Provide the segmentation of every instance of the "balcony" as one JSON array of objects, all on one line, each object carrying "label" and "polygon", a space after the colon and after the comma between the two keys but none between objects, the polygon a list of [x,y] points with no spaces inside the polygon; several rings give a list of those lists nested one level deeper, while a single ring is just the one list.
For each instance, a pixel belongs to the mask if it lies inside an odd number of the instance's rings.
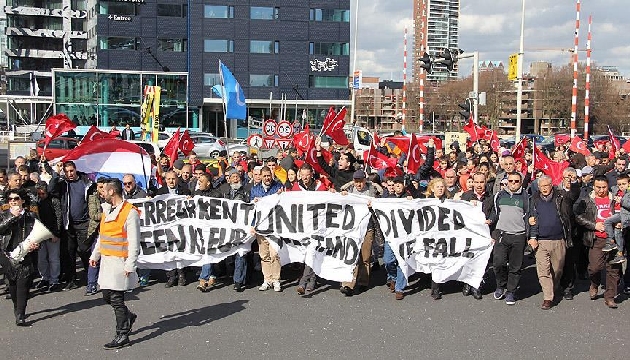
[{"label": "balcony", "polygon": [[[29,28],[7,27],[6,30],[6,36],[28,36],[42,38],[55,38],[60,39],[64,37],[64,30],[41,29],[37,29],[33,27]],[[70,31],[70,38],[81,39],[88,39],[88,34],[84,31]]]},{"label": "balcony", "polygon": [[[44,58],[64,58],[64,52],[60,50],[59,51],[51,50],[25,49],[6,49],[5,52],[7,56],[12,57],[21,57]],[[87,52],[74,52],[69,54],[70,59],[77,60],[87,60]]]},{"label": "balcony", "polygon": [[[41,4],[47,4],[48,8],[27,5],[11,6],[5,6],[4,9],[5,14],[10,15],[42,16],[55,17],[63,18],[63,10],[60,5],[57,9],[56,4],[61,5],[61,1],[57,2],[49,2],[45,1]],[[87,11],[83,10],[70,10],[70,17],[77,19],[87,19]],[[37,2],[33,2],[33,5],[37,5]]]}]

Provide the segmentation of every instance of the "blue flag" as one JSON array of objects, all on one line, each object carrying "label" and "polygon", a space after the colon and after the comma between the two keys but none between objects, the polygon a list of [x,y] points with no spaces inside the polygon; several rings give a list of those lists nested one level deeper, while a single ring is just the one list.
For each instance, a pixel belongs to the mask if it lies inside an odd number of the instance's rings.
[{"label": "blue flag", "polygon": [[220,60],[219,65],[219,70],[221,75],[225,97],[224,100],[226,104],[226,117],[230,119],[235,119],[246,120],[247,113],[244,94],[238,82],[229,69]]},{"label": "blue flag", "polygon": [[223,86],[218,84],[213,86],[212,85],[212,90],[214,94],[218,97],[223,99],[223,95],[224,91],[223,90]]}]

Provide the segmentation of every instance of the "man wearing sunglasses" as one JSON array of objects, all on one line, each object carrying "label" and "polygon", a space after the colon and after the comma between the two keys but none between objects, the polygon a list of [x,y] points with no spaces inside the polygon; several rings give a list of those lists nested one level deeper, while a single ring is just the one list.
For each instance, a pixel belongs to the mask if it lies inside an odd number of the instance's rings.
[{"label": "man wearing sunglasses", "polygon": [[134,177],[132,174],[125,174],[123,178],[123,196],[125,200],[132,199],[139,199],[147,197],[147,193],[142,189],[138,187]]},{"label": "man wearing sunglasses", "polygon": [[523,176],[517,172],[509,172],[507,176],[507,187],[496,194],[494,201],[494,208],[490,218],[490,226],[497,226],[492,236],[495,241],[493,257],[493,266],[495,272],[497,287],[493,297],[497,300],[505,298],[506,305],[514,305],[516,301],[515,293],[520,279],[524,252],[527,240],[528,224],[525,220],[529,212],[529,197],[522,187]]}]

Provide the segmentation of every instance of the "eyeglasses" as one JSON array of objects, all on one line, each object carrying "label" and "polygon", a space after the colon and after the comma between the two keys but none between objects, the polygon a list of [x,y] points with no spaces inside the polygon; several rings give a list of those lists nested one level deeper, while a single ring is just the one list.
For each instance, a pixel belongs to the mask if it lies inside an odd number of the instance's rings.
[{"label": "eyeglasses", "polygon": [[12,197],[8,197],[8,200],[11,201],[13,200],[14,201],[22,200],[23,199],[19,196],[14,196]]},{"label": "eyeglasses", "polygon": [[510,180],[509,178],[508,183],[519,183],[522,181],[520,180]]},{"label": "eyeglasses", "polygon": [[123,183],[125,186],[129,186],[133,184],[133,182],[125,182]]}]

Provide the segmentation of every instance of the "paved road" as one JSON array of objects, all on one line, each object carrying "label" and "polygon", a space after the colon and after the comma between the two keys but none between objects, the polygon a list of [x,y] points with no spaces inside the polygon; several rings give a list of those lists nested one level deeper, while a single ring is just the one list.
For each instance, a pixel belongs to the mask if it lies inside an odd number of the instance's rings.
[{"label": "paved road", "polygon": [[378,359],[454,359],[509,358],[626,359],[630,350],[630,302],[621,296],[618,310],[606,309],[602,299],[591,301],[586,292],[588,284],[580,283],[581,293],[572,301],[565,301],[548,311],[540,310],[541,297],[534,270],[531,266],[525,272],[520,293],[522,299],[510,307],[488,295],[479,301],[461,295],[458,284],[446,284],[444,298],[439,301],[431,300],[428,280],[422,278],[412,282],[403,301],[396,301],[385,288],[381,270],[372,278],[377,285],[365,293],[349,298],[343,297],[335,283],[323,283],[310,298],[300,298],[295,292],[296,274],[283,270],[284,293],[260,292],[254,287],[237,294],[225,283],[205,294],[195,290],[195,284],[167,289],[159,282],[128,295],[128,305],[139,315],[132,337],[132,346],[114,352],[103,350],[101,346],[113,337],[114,319],[112,309],[104,304],[100,296],[84,297],[83,289],[34,296],[29,302],[27,321],[33,326],[22,328],[14,326],[11,300],[0,300],[0,352],[4,359],[184,359],[208,358],[231,359]]}]

